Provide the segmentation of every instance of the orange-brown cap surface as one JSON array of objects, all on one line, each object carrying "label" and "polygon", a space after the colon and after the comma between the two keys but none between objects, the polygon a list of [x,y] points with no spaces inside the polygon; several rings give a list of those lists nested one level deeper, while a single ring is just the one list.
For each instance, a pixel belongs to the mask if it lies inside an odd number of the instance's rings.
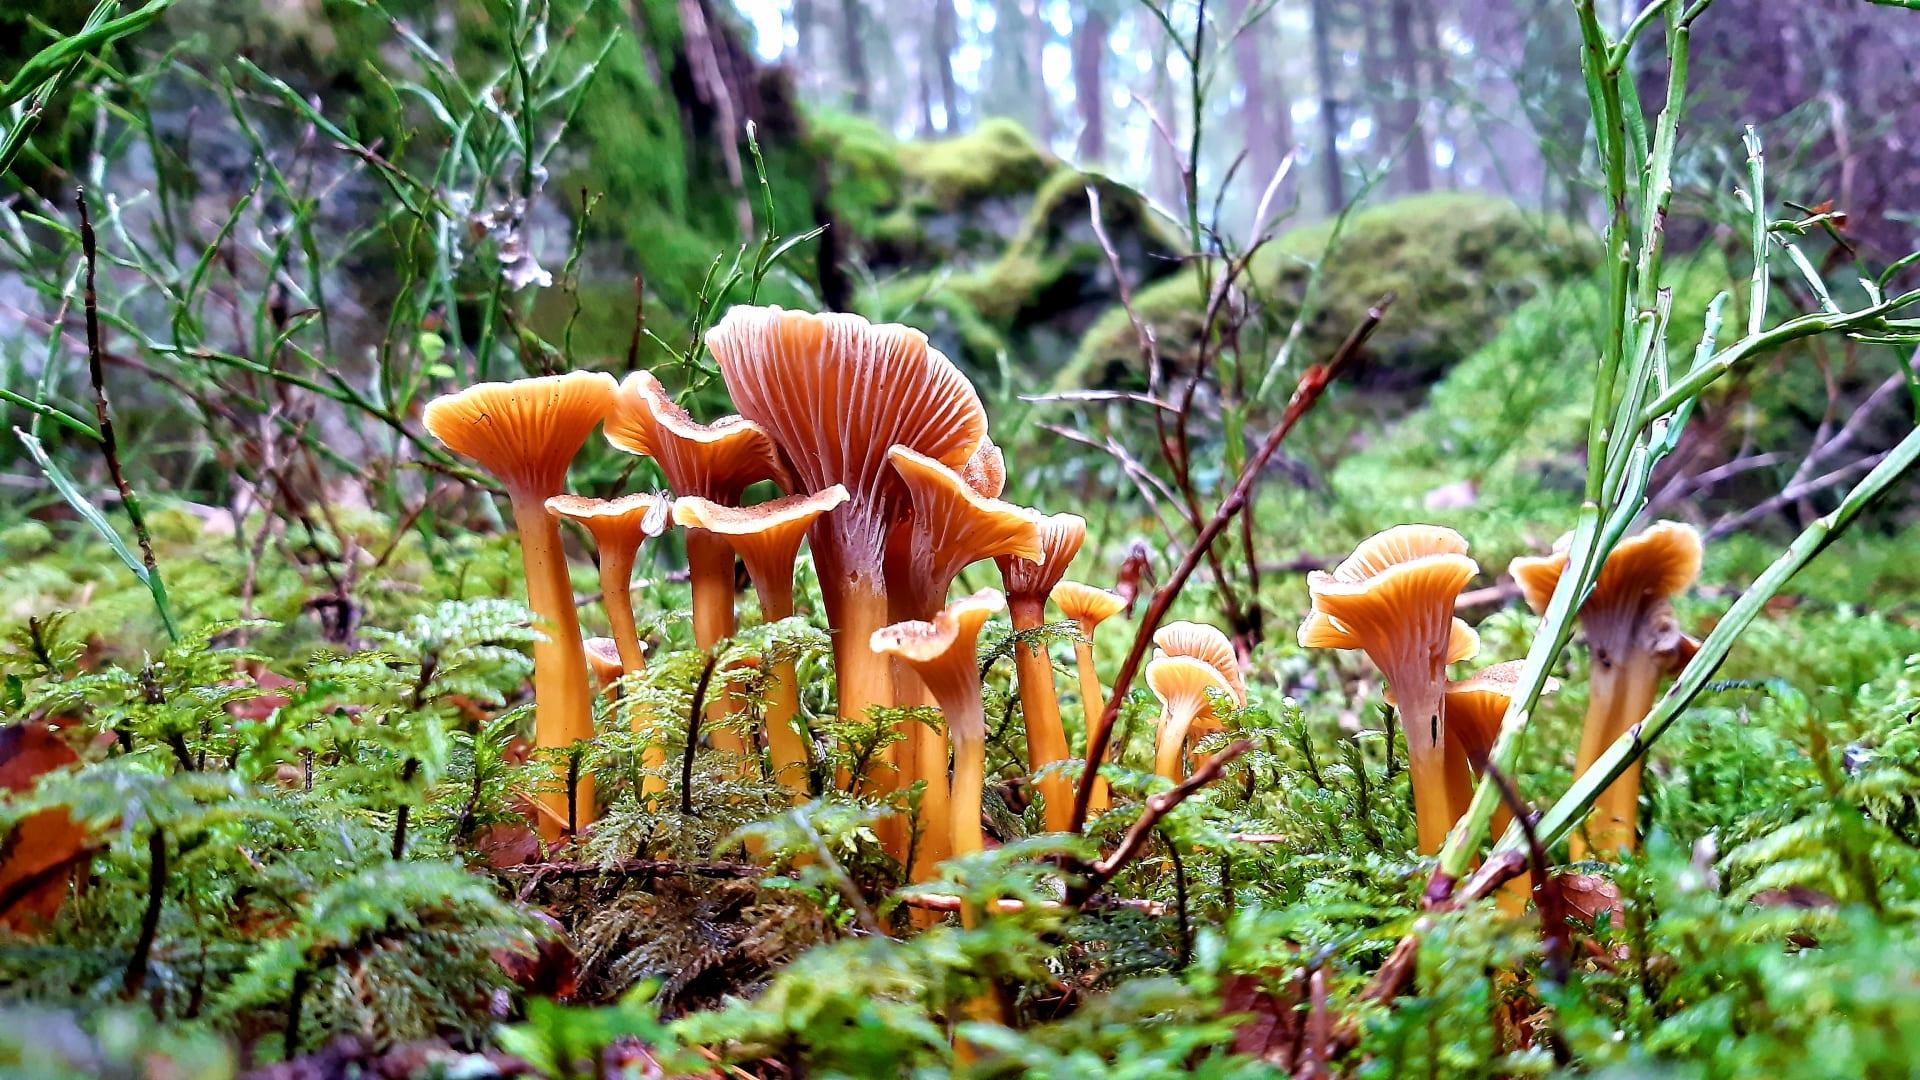
[{"label": "orange-brown cap surface", "polygon": [[644,540],[662,534],[669,521],[670,500],[651,493],[634,493],[607,500],[569,494],[548,497],[545,508],[554,516],[578,522],[588,530],[602,547],[626,546],[635,547]]},{"label": "orange-brown cap surface", "polygon": [[989,439],[982,442],[979,448],[960,470],[963,479],[978,493],[989,498],[998,498],[1003,494],[1006,482],[1006,471],[1003,451]]},{"label": "orange-brown cap surface", "polygon": [[1037,561],[1015,556],[1003,555],[995,557],[1011,602],[1044,603],[1064,575],[1084,543],[1086,532],[1086,521],[1077,515],[1062,513],[1038,519],[1039,534],[1038,540],[1044,556]]},{"label": "orange-brown cap surface", "polygon": [[1115,593],[1076,581],[1067,580],[1057,583],[1050,597],[1066,618],[1081,624],[1087,630],[1124,610],[1126,600]]},{"label": "orange-brown cap surface", "polygon": [[741,558],[762,594],[763,602],[784,596],[790,608],[793,566],[800,545],[810,527],[820,516],[841,506],[848,497],[845,487],[836,485],[813,495],[791,495],[749,507],[725,506],[703,498],[689,497],[675,500],[673,517],[677,524],[691,528],[701,528],[724,538]]},{"label": "orange-brown cap surface", "polygon": [[873,632],[870,644],[874,652],[898,657],[913,668],[941,700],[970,684],[978,691],[977,640],[982,627],[994,614],[1005,609],[1005,597],[997,590],[985,589],[942,608],[931,621],[902,621]]},{"label": "orange-brown cap surface", "polygon": [[760,426],[740,416],[727,416],[710,424],[700,423],[671,399],[658,379],[646,372],[633,372],[620,385],[604,433],[615,447],[656,460],[675,494],[699,497],[726,504],[737,503],[747,485],[769,479],[785,489],[791,486],[772,440]]},{"label": "orange-brown cap surface", "polygon": [[800,490],[818,491],[842,483],[849,492],[848,504],[826,521],[840,551],[817,551],[817,557],[849,560],[847,567],[828,567],[826,573],[869,574],[877,570],[890,525],[906,513],[906,487],[886,459],[889,448],[899,445],[955,470],[964,467],[986,438],[987,418],[977,394],[956,366],[927,344],[924,334],[903,326],[871,323],[851,314],[815,314],[737,305],[706,335],[739,412],[765,428],[796,475]]},{"label": "orange-brown cap surface", "polygon": [[[1661,520],[1639,534],[1620,541],[1604,564],[1587,603],[1590,608],[1640,602],[1644,599],[1667,599],[1683,591],[1698,578],[1704,550],[1698,531],[1688,524]],[[1553,553],[1545,556],[1523,556],[1513,560],[1509,568],[1531,609],[1543,613],[1568,563],[1568,537],[1563,537]]]},{"label": "orange-brown cap surface", "polygon": [[435,399],[424,409],[423,422],[427,431],[454,452],[474,460],[514,491],[544,497],[563,488],[567,468],[596,425],[610,412],[615,392],[613,377],[601,372],[578,371],[505,382],[481,383]]},{"label": "orange-brown cap surface", "polygon": [[1207,624],[1183,621],[1165,624],[1156,631],[1152,639],[1159,656],[1174,657],[1184,656],[1200,660],[1215,669],[1226,683],[1233,699],[1243,708],[1247,702],[1246,687],[1233,646],[1225,634],[1217,628]]},{"label": "orange-brown cap surface", "polygon": [[614,639],[605,637],[586,638],[583,646],[589,666],[596,683],[601,686],[608,686],[620,679],[625,670]]}]

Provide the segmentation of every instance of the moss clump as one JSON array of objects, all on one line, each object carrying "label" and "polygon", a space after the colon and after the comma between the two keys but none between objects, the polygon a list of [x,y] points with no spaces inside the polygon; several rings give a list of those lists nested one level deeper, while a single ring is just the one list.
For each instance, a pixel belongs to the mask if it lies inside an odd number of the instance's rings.
[{"label": "moss clump", "polygon": [[[1332,351],[1379,296],[1392,291],[1397,301],[1369,345],[1374,380],[1427,382],[1478,346],[1500,319],[1546,285],[1586,271],[1596,254],[1587,233],[1562,220],[1540,218],[1504,200],[1461,193],[1440,193],[1384,203],[1353,215],[1323,271],[1315,311],[1303,329],[1302,355],[1319,359]],[[1283,332],[1296,314],[1314,265],[1326,252],[1333,225],[1324,223],[1284,234],[1259,254],[1247,281],[1265,316]],[[1136,295],[1136,311],[1154,328],[1164,357],[1174,362],[1193,351],[1205,304],[1192,275],[1177,275]],[[1067,384],[1129,382],[1140,365],[1133,328],[1125,311],[1114,307],[1093,324],[1060,381]]]},{"label": "moss clump", "polygon": [[1055,167],[1056,161],[1038,146],[1019,124],[1006,118],[988,118],[972,131],[955,137],[918,144],[902,163],[917,189],[914,196],[939,209],[949,210],[986,198],[1020,195],[1035,191]]}]

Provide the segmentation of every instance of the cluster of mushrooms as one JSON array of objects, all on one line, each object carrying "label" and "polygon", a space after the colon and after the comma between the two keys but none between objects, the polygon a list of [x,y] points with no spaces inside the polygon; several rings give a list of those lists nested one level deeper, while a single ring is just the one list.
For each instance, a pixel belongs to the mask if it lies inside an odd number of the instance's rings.
[{"label": "cluster of mushrooms", "polygon": [[[1125,607],[1119,595],[1063,578],[1086,538],[1085,520],[1002,502],[1006,471],[980,399],[963,374],[918,331],[851,315],[735,306],[705,338],[739,414],[702,424],[677,405],[653,375],[584,372],[480,384],[430,402],[423,420],[432,436],[496,476],[508,495],[521,542],[529,604],[542,626],[534,657],[536,746],[565,749],[593,736],[593,687],[645,669],[629,588],[638,549],[673,524],[685,529],[696,647],[710,651],[736,633],[735,567],[744,564],[767,622],[794,615],[794,567],[803,542],[811,549],[832,640],[839,715],[862,722],[875,707],[937,705],[946,733],[911,722],[842,785],[881,796],[923,783],[917,821],[888,817],[877,830],[884,848],[925,881],[943,859],[980,850],[986,731],[976,648],[983,625],[1004,610],[1017,632],[1041,627],[1049,599],[1080,631],[1076,652],[1081,709],[1092,725],[1106,712],[1091,642],[1097,626]],[[1382,672],[1406,725],[1421,851],[1434,852],[1465,806],[1511,692],[1518,665],[1497,665],[1450,683],[1445,668],[1476,653],[1477,635],[1452,614],[1457,595],[1477,570],[1457,532],[1414,524],[1376,534],[1331,572],[1311,575],[1312,610],[1298,636],[1302,646],[1364,650]],[[1665,601],[1698,573],[1699,538],[1687,527],[1664,522],[1616,550],[1582,614],[1594,655],[1593,697],[1580,767],[1647,711],[1658,681],[1688,650]],[[1154,769],[1172,781],[1188,774],[1196,742],[1223,726],[1220,707],[1245,707],[1247,690],[1232,643],[1211,625],[1174,622],[1158,629],[1145,681],[1160,703]],[[1030,771],[1049,830],[1067,829],[1074,800],[1067,769],[1053,767],[1073,756],[1059,712],[1052,663],[1042,644],[1021,638],[1014,651]],[[771,664],[758,726],[772,774],[798,801],[807,797],[810,751],[792,662]],[[655,461],[672,492],[593,499],[565,492],[568,466],[598,426],[614,447]],[[594,540],[610,638],[583,642],[559,527],[576,521]],[[596,810],[590,775],[567,789],[537,796],[542,833],[554,840],[590,824]],[[1591,834],[1602,851],[1631,842],[1638,774],[1622,777],[1602,803]],[[1530,603],[1541,608],[1566,562],[1565,553],[1513,564]],[[1005,585],[948,603],[951,586],[965,566],[992,558]],[[716,749],[745,756],[762,752],[745,724],[702,723]],[[661,791],[665,746],[649,745],[646,791]],[[705,721],[745,707],[737,694],[711,696]],[[766,481],[786,495],[742,506],[746,491]],[[1104,810],[1112,797],[1100,780],[1089,805]]]},{"label": "cluster of mushrooms", "polygon": [[[1493,664],[1460,681],[1448,681],[1447,666],[1472,658],[1480,648],[1477,633],[1453,614],[1461,590],[1479,572],[1464,538],[1454,530],[1432,525],[1401,525],[1371,536],[1331,572],[1312,572],[1307,579],[1313,607],[1297,634],[1302,647],[1363,650],[1381,672],[1406,733],[1419,851],[1435,854],[1467,806],[1517,684],[1521,661]],[[1649,713],[1662,678],[1677,673],[1697,650],[1699,643],[1677,629],[1670,600],[1698,578],[1703,548],[1696,529],[1664,520],[1621,542],[1610,554],[1578,615],[1591,653],[1589,698],[1575,773],[1586,771],[1611,743]],[[1569,841],[1574,860],[1633,849],[1641,771],[1637,762],[1602,793],[1584,831]],[[1531,609],[1543,613],[1568,562],[1566,537],[1549,556],[1515,558],[1509,569]]]}]

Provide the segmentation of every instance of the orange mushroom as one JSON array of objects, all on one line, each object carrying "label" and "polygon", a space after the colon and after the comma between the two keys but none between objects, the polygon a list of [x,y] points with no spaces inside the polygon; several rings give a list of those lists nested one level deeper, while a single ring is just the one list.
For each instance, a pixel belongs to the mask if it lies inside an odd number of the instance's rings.
[{"label": "orange mushroom", "polygon": [[[1222,631],[1208,624],[1192,622],[1174,622],[1163,626],[1154,633],[1155,656],[1185,656],[1201,660],[1214,668],[1228,685],[1229,692],[1236,707],[1245,708],[1247,701],[1246,687],[1232,643]],[[1217,716],[1210,711],[1198,719],[1188,738],[1196,744],[1205,734],[1222,729]]]},{"label": "orange mushroom", "polygon": [[640,543],[665,531],[669,501],[657,495],[641,493],[605,500],[573,495],[557,495],[546,500],[547,511],[557,518],[576,521],[593,536],[599,556],[599,574],[603,604],[622,665],[628,674],[644,670],[644,653],[638,638],[631,598],[631,575]]},{"label": "orange mushroom", "polygon": [[595,686],[603,693],[613,690],[627,669],[619,651],[618,643],[614,639],[605,637],[587,638],[583,645],[587,661]]},{"label": "orange mushroom", "polygon": [[1189,733],[1197,724],[1203,726],[1214,716],[1209,691],[1231,696],[1231,686],[1214,666],[1194,657],[1160,655],[1146,665],[1146,680],[1149,688],[1162,705],[1155,750],[1156,773],[1176,784],[1186,776],[1183,761]]},{"label": "orange mushroom", "polygon": [[[886,457],[889,447],[902,446],[953,470],[964,467],[984,443],[988,422],[978,397],[964,376],[917,331],[899,325],[875,325],[855,315],[790,312],[778,308],[736,306],[706,335],[737,409],[767,430],[804,490],[819,491],[840,483],[849,491],[846,505],[814,524],[811,541],[829,621],[834,629],[840,714],[861,721],[871,706],[893,704],[892,663],[872,648],[872,634],[890,621],[884,561],[889,532],[907,514],[907,488]],[[899,785],[898,751],[889,746],[867,780],[887,791]],[[905,851],[901,834],[893,834],[888,845],[897,856]]]},{"label": "orange mushroom", "polygon": [[[529,604],[541,624],[542,639],[534,646],[535,742],[541,748],[567,747],[592,735],[591,692],[578,618],[557,522],[545,510],[545,500],[564,491],[567,467],[591,433],[612,407],[616,383],[605,373],[579,371],[503,383],[482,383],[431,401],[422,418],[427,431],[454,452],[473,459],[505,484],[520,538]],[[570,802],[567,792],[541,794],[541,801],[552,812],[541,819],[549,841],[559,836],[552,823],[592,815],[591,778],[582,776]]]},{"label": "orange mushroom", "polygon": [[[725,505],[737,505],[746,487],[765,479],[791,491],[791,482],[766,431],[738,415],[703,425],[673,401],[657,378],[646,372],[633,372],[622,382],[606,427],[606,437],[617,448],[655,460],[676,496],[693,496]],[[695,646],[705,651],[735,632],[733,551],[725,542],[698,528],[687,530],[686,539],[692,599]],[[717,722],[737,704],[717,694],[707,709],[709,736],[716,748],[735,754],[747,753],[743,737]]]},{"label": "orange mushroom", "polygon": [[1006,607],[1003,594],[988,588],[956,602],[938,612],[931,621],[904,621],[874,632],[869,644],[877,655],[898,656],[919,675],[939,703],[953,750],[952,794],[946,830],[954,856],[984,851],[984,834],[981,822],[984,782],[986,728],[977,658],[977,638],[986,620]]},{"label": "orange mushroom", "polygon": [[[674,519],[683,526],[704,531],[727,542],[744,563],[758,595],[763,619],[771,623],[794,615],[793,573],[801,541],[817,519],[847,501],[846,488],[836,485],[817,494],[789,496],[750,507],[729,507],[696,497],[679,498],[674,505]],[[790,658],[773,666],[764,721],[775,778],[802,800],[807,796],[808,738],[795,726],[799,719],[799,692],[794,662]]]},{"label": "orange mushroom", "polygon": [[[1066,618],[1076,623],[1080,632],[1075,648],[1083,716],[1089,745],[1094,741],[1094,729],[1105,716],[1104,693],[1095,662],[1094,636],[1100,624],[1126,608],[1126,600],[1117,594],[1071,580],[1061,582],[1053,589],[1052,600]],[[1104,779],[1096,778],[1089,802],[1091,808],[1103,811],[1110,803],[1110,787]]]},{"label": "orange mushroom", "polygon": [[982,442],[979,448],[960,470],[962,476],[966,483],[978,493],[989,498],[998,498],[1003,494],[1006,481],[1004,454],[990,439]]},{"label": "orange mushroom", "polygon": [[[1449,767],[1449,777],[1464,780],[1452,795],[1455,805],[1465,807],[1472,797],[1472,783],[1484,774],[1502,721],[1514,694],[1518,691],[1524,661],[1508,661],[1487,666],[1467,678],[1449,683],[1446,693],[1446,752],[1449,757],[1464,761],[1472,779],[1465,779],[1457,767]],[[1523,912],[1531,890],[1524,875],[1503,886],[1496,899],[1502,910],[1513,916]],[[1494,837],[1503,834],[1512,819],[1511,808],[1503,801],[1493,814],[1491,830]],[[1549,679],[1542,692],[1552,692],[1557,685]]]},{"label": "orange mushroom", "polygon": [[[1045,556],[1038,562],[1014,556],[999,556],[996,560],[1005,586],[1012,626],[1016,632],[1035,630],[1044,624],[1047,599],[1081,548],[1086,536],[1086,520],[1074,514],[1056,514],[1039,520],[1039,544]],[[1059,711],[1052,663],[1045,646],[1027,641],[1015,649],[1016,671],[1027,740],[1029,775],[1036,775],[1048,766],[1067,759],[1071,755]],[[1073,778],[1058,770],[1036,782],[1044,801],[1045,826],[1050,831],[1066,831],[1071,827]]]},{"label": "orange mushroom", "polygon": [[[1589,699],[1575,776],[1585,772],[1613,741],[1645,717],[1655,699],[1661,679],[1681,670],[1699,647],[1675,622],[1670,600],[1697,580],[1704,551],[1698,531],[1683,523],[1663,521],[1617,544],[1603,565],[1579,615],[1591,655]],[[1570,852],[1575,861],[1593,854],[1604,857],[1635,849],[1641,769],[1636,761],[1598,797],[1584,833],[1570,838]],[[1535,612],[1544,610],[1568,562],[1564,541],[1552,556],[1515,558],[1509,568]]]},{"label": "orange mushroom", "polygon": [[1315,571],[1307,577],[1313,608],[1298,632],[1302,648],[1362,649],[1382,672],[1398,705],[1408,745],[1420,852],[1436,853],[1465,805],[1455,805],[1455,793],[1467,780],[1449,774],[1465,764],[1451,762],[1445,753],[1446,665],[1471,657],[1478,649],[1477,634],[1452,615],[1457,596],[1479,568],[1466,554],[1468,543],[1454,530],[1431,525],[1400,525],[1365,540],[1331,573]]}]

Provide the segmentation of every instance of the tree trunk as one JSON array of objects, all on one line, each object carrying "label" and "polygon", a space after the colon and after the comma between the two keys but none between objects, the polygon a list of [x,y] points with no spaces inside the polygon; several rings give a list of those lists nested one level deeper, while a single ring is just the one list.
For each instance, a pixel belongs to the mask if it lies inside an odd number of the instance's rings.
[{"label": "tree trunk", "polygon": [[1055,132],[1052,98],[1045,85],[1044,51],[1052,32],[1040,11],[1038,0],[1022,0],[1021,9],[1025,25],[1023,47],[1031,80],[1029,91],[1034,104],[1034,135],[1041,146],[1050,148]]},{"label": "tree trunk", "polygon": [[1106,16],[1097,10],[1087,12],[1075,32],[1072,45],[1076,109],[1082,122],[1076,151],[1083,164],[1096,163],[1104,157],[1105,144],[1103,114],[1103,68],[1107,52],[1109,28]]},{"label": "tree trunk", "polygon": [[1311,36],[1316,89],[1319,97],[1320,125],[1322,138],[1321,163],[1327,211],[1335,214],[1346,202],[1338,139],[1341,130],[1340,107],[1332,59],[1331,36],[1331,0],[1311,0]]},{"label": "tree trunk", "polygon": [[795,52],[796,66],[801,79],[809,78],[815,73],[818,54],[815,37],[818,31],[818,15],[813,0],[794,0],[792,8],[792,19],[795,30]]},{"label": "tree trunk", "polygon": [[[1181,153],[1159,129],[1151,131],[1149,194],[1156,202],[1179,213],[1183,208],[1184,190]],[[1149,94],[1155,111],[1171,133],[1176,122],[1176,97],[1169,68],[1172,41],[1165,29],[1149,14],[1143,12],[1140,17],[1143,29],[1151,22],[1154,60]]]},{"label": "tree trunk", "polygon": [[931,50],[931,60],[938,78],[941,104],[944,112],[942,130],[950,135],[960,130],[960,112],[959,93],[952,63],[953,56],[958,47],[957,17],[952,0],[936,0],[933,15]]},{"label": "tree trunk", "polygon": [[1418,46],[1424,62],[1422,66],[1425,77],[1423,97],[1432,104],[1429,116],[1435,150],[1442,141],[1449,147],[1448,163],[1443,169],[1441,183],[1448,188],[1457,187],[1457,170],[1460,148],[1451,133],[1447,117],[1452,96],[1447,56],[1440,46],[1438,30],[1439,13],[1437,1],[1417,5]]},{"label": "tree trunk", "polygon": [[1278,64],[1273,62],[1268,12],[1260,11],[1252,24],[1243,26],[1252,5],[1250,0],[1230,0],[1226,25],[1228,31],[1239,30],[1232,43],[1234,64],[1243,87],[1242,132],[1247,151],[1247,178],[1256,192],[1262,192],[1275,175],[1293,142],[1289,100],[1283,89],[1278,94]]},{"label": "tree trunk", "polygon": [[865,21],[861,0],[841,0],[841,58],[848,84],[850,105],[855,112],[864,114],[870,111],[872,100],[872,83],[865,53]]},{"label": "tree trunk", "polygon": [[1394,129],[1392,133],[1394,149],[1401,154],[1398,173],[1403,178],[1404,190],[1412,192],[1431,191],[1431,150],[1422,120],[1423,107],[1420,53],[1415,43],[1416,17],[1412,0],[1393,0],[1389,17],[1392,25]]}]

